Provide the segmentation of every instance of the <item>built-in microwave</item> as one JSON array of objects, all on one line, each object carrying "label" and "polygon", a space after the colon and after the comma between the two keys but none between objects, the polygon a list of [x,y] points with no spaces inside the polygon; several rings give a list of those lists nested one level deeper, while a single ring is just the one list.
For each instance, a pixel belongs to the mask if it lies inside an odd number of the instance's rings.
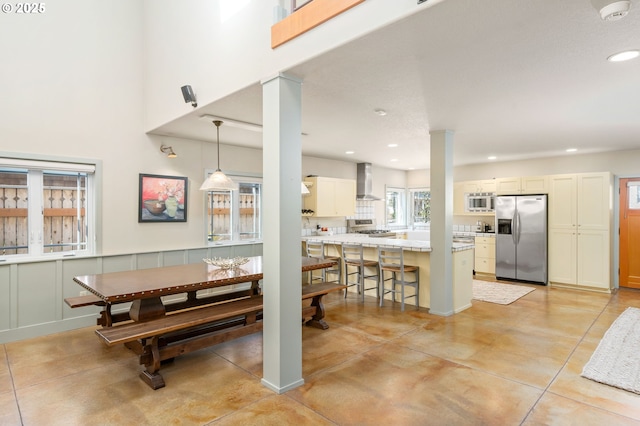
[{"label": "built-in microwave", "polygon": [[470,213],[489,212],[495,212],[495,193],[465,193],[465,211]]}]

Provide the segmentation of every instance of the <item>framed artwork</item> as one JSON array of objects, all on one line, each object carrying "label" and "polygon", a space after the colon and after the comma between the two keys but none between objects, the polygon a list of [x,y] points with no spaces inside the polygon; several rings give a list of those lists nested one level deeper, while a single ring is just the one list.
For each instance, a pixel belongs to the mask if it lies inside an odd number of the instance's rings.
[{"label": "framed artwork", "polygon": [[187,177],[170,176],[147,174],[139,174],[139,211],[138,222],[187,222],[188,181]]}]

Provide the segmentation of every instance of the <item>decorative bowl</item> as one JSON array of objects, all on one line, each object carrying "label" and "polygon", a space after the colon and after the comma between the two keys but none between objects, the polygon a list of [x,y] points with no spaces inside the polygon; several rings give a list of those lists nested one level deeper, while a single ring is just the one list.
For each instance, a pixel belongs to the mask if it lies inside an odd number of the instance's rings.
[{"label": "decorative bowl", "polygon": [[203,258],[204,262],[210,265],[216,266],[222,269],[229,269],[236,268],[247,263],[249,260],[248,258],[239,256],[232,258]]},{"label": "decorative bowl", "polygon": [[144,206],[152,215],[156,215],[157,216],[162,214],[166,207],[165,208],[165,203],[164,201],[156,200],[145,200],[144,202]]}]

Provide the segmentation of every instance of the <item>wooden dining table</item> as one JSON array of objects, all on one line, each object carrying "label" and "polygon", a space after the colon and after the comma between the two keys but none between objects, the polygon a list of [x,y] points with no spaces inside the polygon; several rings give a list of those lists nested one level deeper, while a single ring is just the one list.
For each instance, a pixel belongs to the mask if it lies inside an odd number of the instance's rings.
[{"label": "wooden dining table", "polygon": [[[263,277],[263,256],[249,257],[247,263],[235,268],[225,269],[203,262],[199,263],[109,273],[75,276],[73,280],[103,301],[105,305],[102,315],[102,325],[108,327],[117,322],[129,319],[139,322],[147,321],[164,316],[169,311],[182,310],[233,298],[259,295],[261,292],[259,282]],[[210,297],[197,297],[197,291],[250,282],[252,283],[249,289],[234,290]],[[331,260],[301,257],[302,272],[332,267],[336,262]],[[112,305],[132,302],[128,313],[116,315],[111,314]],[[165,304],[162,300],[163,296],[172,295],[186,293],[188,298],[184,301]]]}]

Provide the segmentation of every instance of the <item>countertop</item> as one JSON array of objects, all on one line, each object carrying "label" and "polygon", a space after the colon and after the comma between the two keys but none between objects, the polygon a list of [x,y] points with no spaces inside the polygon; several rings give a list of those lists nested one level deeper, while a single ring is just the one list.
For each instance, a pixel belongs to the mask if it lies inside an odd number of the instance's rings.
[{"label": "countertop", "polygon": [[[302,241],[322,241],[328,244],[341,244],[345,243],[352,244],[361,244],[365,247],[377,247],[381,246],[396,247],[401,247],[406,250],[410,251],[427,252],[432,252],[431,248],[430,241],[416,240],[410,240],[391,238],[370,237],[366,235],[358,234],[344,234],[317,236],[306,236],[302,237]],[[464,243],[452,243],[452,252],[474,249],[474,244]]]}]

